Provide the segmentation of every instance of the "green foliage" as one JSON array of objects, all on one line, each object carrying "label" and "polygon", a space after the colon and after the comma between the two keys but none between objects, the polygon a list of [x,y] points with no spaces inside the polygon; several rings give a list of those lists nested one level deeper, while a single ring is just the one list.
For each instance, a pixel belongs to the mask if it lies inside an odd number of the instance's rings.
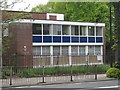
[{"label": "green foliage", "polygon": [[107,70],[110,69],[110,65],[106,64],[102,65],[98,65],[97,68],[97,72],[100,73],[106,73]]},{"label": "green foliage", "polygon": [[[72,71],[72,74],[78,75],[83,74],[94,74],[95,72],[95,66],[93,65],[87,65],[89,66],[85,65],[81,65],[79,66],[71,66],[73,67],[69,66],[65,66],[61,67],[62,66],[52,67],[45,67],[44,70],[44,75],[47,76],[58,75],[56,76],[63,75],[70,75]],[[19,77],[24,77],[28,78],[33,77],[38,77],[43,75],[43,69],[42,67],[40,68],[17,68],[16,73],[15,71],[13,75]],[[98,65],[97,68],[97,73],[104,73],[110,68],[109,65]],[[3,70],[4,76],[5,77],[11,76],[10,75],[11,72],[9,68],[6,68]]]},{"label": "green foliage", "polygon": [[116,68],[112,68],[108,69],[108,71],[106,72],[106,76],[109,78],[119,78],[120,80],[120,69]]},{"label": "green foliage", "polygon": [[10,68],[6,67],[8,68],[3,68],[2,73],[2,78],[5,79],[10,76],[11,71]]},{"label": "green foliage", "polygon": [[119,62],[115,62],[113,65],[114,67],[119,69],[120,67],[120,63]]},{"label": "green foliage", "polygon": [[44,12],[44,13],[48,12],[52,12],[52,11],[54,8],[55,3],[53,2],[48,2],[48,4],[46,5],[39,5],[33,8],[32,9],[33,12]]}]

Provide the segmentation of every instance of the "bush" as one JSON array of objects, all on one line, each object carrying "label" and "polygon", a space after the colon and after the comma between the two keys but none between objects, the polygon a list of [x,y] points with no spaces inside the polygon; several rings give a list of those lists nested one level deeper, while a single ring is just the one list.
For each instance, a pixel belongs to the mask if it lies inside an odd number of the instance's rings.
[{"label": "bush", "polygon": [[102,65],[98,65],[97,68],[97,72],[98,74],[102,73],[106,73],[109,68],[110,70],[110,65],[104,64],[100,64]]},{"label": "bush", "polygon": [[[95,65],[87,65],[89,66],[85,65],[82,65],[78,66],[72,66],[72,69],[71,66],[66,66],[60,67],[62,66],[50,67],[45,67],[44,70],[44,75],[48,76],[55,75],[70,75],[71,73],[71,68],[72,70],[72,74],[74,75],[78,75],[83,74],[81,75],[86,74],[95,74]],[[42,66],[41,68],[27,68],[21,67],[19,68],[18,66],[16,73],[13,75],[19,77],[24,77],[28,78],[33,77],[39,77],[43,75],[43,70]],[[101,65],[97,65],[97,72],[98,74],[102,73],[106,73],[106,71],[111,67],[108,65],[103,64]],[[10,73],[11,73],[10,67],[6,68],[4,68],[3,71],[3,78],[8,78],[10,77]]]},{"label": "bush", "polygon": [[116,62],[112,65],[116,68],[120,68],[120,63]]},{"label": "bush", "polygon": [[120,70],[117,68],[112,68],[108,69],[108,71],[106,72],[106,76],[109,78],[116,78],[120,79]]}]

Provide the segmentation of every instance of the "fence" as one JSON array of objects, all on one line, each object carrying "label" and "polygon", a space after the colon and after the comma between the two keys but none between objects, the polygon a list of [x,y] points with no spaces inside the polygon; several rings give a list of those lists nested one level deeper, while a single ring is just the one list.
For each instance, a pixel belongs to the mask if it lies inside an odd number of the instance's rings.
[{"label": "fence", "polygon": [[[52,83],[67,82],[74,81],[91,80],[97,80],[97,70],[100,66],[101,62],[98,62],[96,56],[59,56],[52,56],[54,57],[46,56],[10,56],[9,58],[7,57],[3,57],[4,62],[3,60],[4,65],[2,68],[2,81],[3,87],[9,86],[26,85],[36,84],[43,83]],[[86,62],[87,60],[87,64]]]}]

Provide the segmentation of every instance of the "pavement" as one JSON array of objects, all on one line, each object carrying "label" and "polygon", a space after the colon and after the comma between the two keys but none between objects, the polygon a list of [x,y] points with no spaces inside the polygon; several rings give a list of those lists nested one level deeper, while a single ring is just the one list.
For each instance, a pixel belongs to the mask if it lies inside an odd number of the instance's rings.
[{"label": "pavement", "polygon": [[[39,85],[56,84],[69,83],[73,82],[71,83],[75,83],[79,82],[77,83],[82,82],[89,82],[93,81],[94,82],[104,80],[113,80],[111,78],[107,78],[106,75],[107,74],[98,74],[97,77],[97,79],[95,79],[95,75],[81,75],[71,76],[73,77],[69,76],[49,76],[42,78],[44,77],[40,77],[28,78],[15,78],[9,79],[11,78],[7,79],[3,79],[2,82],[2,87],[9,87],[20,86]],[[10,84],[11,82],[11,86]]]}]

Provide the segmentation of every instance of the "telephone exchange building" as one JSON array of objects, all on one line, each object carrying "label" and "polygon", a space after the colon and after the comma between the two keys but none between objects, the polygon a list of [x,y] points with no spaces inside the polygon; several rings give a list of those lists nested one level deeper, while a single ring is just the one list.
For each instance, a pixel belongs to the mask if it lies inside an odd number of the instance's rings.
[{"label": "telephone exchange building", "polygon": [[[104,40],[105,24],[103,23],[80,22],[65,21],[64,19],[64,15],[63,14],[49,13],[31,13],[32,17],[33,18],[26,19],[22,19],[14,22],[17,24],[13,27],[9,27],[9,32],[12,32],[14,37],[14,41],[10,47],[13,50],[11,51],[17,53],[17,55],[29,56],[29,64],[33,66],[38,67],[44,65],[69,65],[74,64],[72,65],[83,64],[87,64],[85,63],[92,64],[96,63],[103,64],[104,62],[104,51]],[[28,65],[28,63],[24,62],[24,60],[20,60],[26,58],[22,58],[20,59],[18,56],[18,64],[21,65]]]}]

